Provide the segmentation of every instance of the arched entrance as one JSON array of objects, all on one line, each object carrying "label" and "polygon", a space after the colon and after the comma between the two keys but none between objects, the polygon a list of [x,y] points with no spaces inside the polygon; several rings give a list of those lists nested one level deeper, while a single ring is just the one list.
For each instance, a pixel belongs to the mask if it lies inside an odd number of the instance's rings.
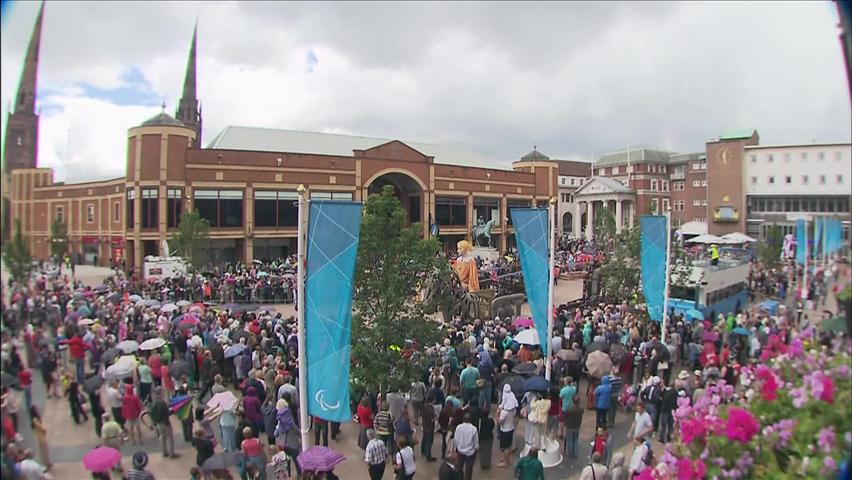
[{"label": "arched entrance", "polygon": [[407,224],[421,222],[422,218],[423,190],[421,183],[409,174],[399,171],[392,171],[385,173],[380,173],[371,180],[367,185],[367,191],[368,195],[380,193],[387,184],[393,187],[396,195],[408,213],[407,218]]},{"label": "arched entrance", "polygon": [[563,214],[562,221],[562,232],[570,234],[573,232],[573,215],[570,211]]}]

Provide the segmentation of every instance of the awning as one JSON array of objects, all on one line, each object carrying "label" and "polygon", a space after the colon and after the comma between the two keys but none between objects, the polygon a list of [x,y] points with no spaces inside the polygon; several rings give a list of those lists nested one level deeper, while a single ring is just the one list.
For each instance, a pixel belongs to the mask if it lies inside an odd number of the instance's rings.
[{"label": "awning", "polygon": [[686,240],[686,243],[712,244],[725,244],[730,243],[723,238],[713,235],[708,234],[704,234],[697,237]]},{"label": "awning", "polygon": [[112,236],[111,239],[111,243],[114,244],[119,245],[123,245],[124,243],[124,238],[121,236]]},{"label": "awning", "polygon": [[691,221],[683,224],[678,230],[682,235],[702,235],[707,234],[708,230],[707,222]]}]

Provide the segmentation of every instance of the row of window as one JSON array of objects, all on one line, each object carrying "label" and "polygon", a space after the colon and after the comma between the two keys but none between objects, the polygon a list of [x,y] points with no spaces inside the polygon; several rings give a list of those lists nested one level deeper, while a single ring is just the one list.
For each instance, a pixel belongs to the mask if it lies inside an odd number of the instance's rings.
[{"label": "row of window", "polygon": [[692,169],[695,170],[706,170],[707,168],[706,160],[702,160],[704,161],[696,162],[692,163]]},{"label": "row of window", "polygon": [[850,211],[850,206],[849,197],[843,196],[829,197],[797,196],[771,197],[759,196],[748,196],[748,212],[815,212],[838,213],[846,213]]},{"label": "row of window", "polygon": [[[786,162],[790,162],[794,155],[788,151],[778,156]],[[824,161],[828,158],[829,154],[824,151],[820,151],[815,155],[819,161]],[[843,157],[843,152],[839,150],[835,150],[833,153],[834,161],[840,161]],[[801,161],[806,162],[809,160],[809,152],[800,152],[798,155]],[[775,154],[770,153],[765,155],[764,158],[770,163],[774,162],[776,158]],[[750,154],[750,162],[754,164],[758,161],[758,154]]]},{"label": "row of window", "polygon": [[693,206],[707,206],[707,200],[705,199],[693,199]]},{"label": "row of window", "polygon": [[658,191],[669,192],[669,180],[664,180],[650,179],[650,191]]},{"label": "row of window", "polygon": [[575,177],[559,176],[559,184],[562,186],[580,186],[584,184],[587,179],[583,178]]},{"label": "row of window", "polygon": [[[95,222],[95,215],[96,207],[94,203],[86,204],[86,223],[91,224]],[[65,215],[64,206],[60,205],[55,207],[55,213],[54,218],[60,222],[65,224]],[[113,222],[117,223],[121,221],[120,214],[120,202],[114,202],[113,207]]]},{"label": "row of window", "polygon": [[[822,174],[816,176],[819,185],[828,185],[828,175]],[[844,174],[837,174],[834,179],[835,183],[838,185],[843,185],[844,181]],[[801,185],[810,185],[810,175],[801,175]],[[790,175],[785,175],[783,179],[785,185],[792,185],[793,181],[793,177]],[[767,185],[775,185],[776,181],[774,174],[767,177]],[[758,185],[759,181],[759,177],[755,176],[751,176],[751,185]]]},{"label": "row of window", "polygon": [[[653,173],[667,173],[667,165],[662,164],[662,165],[655,164],[647,164],[646,172]],[[641,168],[636,168],[638,167],[633,165],[629,165],[624,167],[624,172],[627,173],[641,172]],[[622,171],[619,166],[612,166],[611,169],[611,175],[619,175]],[[606,168],[599,168],[598,173],[600,177],[606,175]]]},{"label": "row of window", "polygon": [[744,282],[741,282],[718,290],[706,293],[705,305],[710,306],[740,294],[746,290],[746,286]]}]

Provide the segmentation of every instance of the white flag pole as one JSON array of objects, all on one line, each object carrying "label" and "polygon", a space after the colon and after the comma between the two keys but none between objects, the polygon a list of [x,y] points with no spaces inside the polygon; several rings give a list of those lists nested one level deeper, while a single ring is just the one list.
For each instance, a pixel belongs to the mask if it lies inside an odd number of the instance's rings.
[{"label": "white flag pole", "polygon": [[298,264],[297,269],[297,292],[298,346],[299,390],[299,406],[301,441],[302,452],[309,448],[309,430],[307,384],[306,345],[305,314],[305,281],[306,259],[306,246],[305,236],[307,232],[307,223],[309,216],[307,211],[308,203],[306,196],[306,189],[304,185],[299,185],[297,192],[299,197],[298,204],[297,251]]},{"label": "white flag pole", "polygon": [[555,226],[556,204],[556,197],[551,197],[549,201],[548,216],[549,214],[549,235],[550,239],[549,246],[549,272],[548,276],[549,280],[548,290],[547,317],[547,342],[546,346],[547,350],[545,370],[545,378],[549,381],[551,378],[551,359],[554,354],[552,347],[552,337],[554,321],[553,317],[554,301],[554,286],[555,280],[554,276],[555,264],[556,237]]},{"label": "white flag pole", "polygon": [[665,276],[664,296],[663,313],[661,327],[661,342],[665,345],[666,337],[667,322],[669,314],[669,299],[670,295],[671,267],[671,207],[670,205],[666,212],[666,253]]}]

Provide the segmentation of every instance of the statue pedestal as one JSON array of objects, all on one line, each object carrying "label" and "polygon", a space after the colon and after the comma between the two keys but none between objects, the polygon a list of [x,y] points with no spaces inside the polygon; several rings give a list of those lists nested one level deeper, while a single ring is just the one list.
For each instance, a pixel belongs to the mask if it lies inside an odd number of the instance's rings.
[{"label": "statue pedestal", "polygon": [[[544,468],[550,468],[558,466],[563,461],[563,457],[561,453],[560,444],[558,441],[549,437],[545,437],[542,442],[542,446],[539,451],[539,459],[542,463]],[[531,447],[529,444],[525,444],[520,454],[521,458],[527,455]]]},{"label": "statue pedestal", "polygon": [[471,252],[473,256],[478,257],[484,260],[496,261],[500,256],[500,254],[496,248],[490,247],[486,247],[474,246]]}]

